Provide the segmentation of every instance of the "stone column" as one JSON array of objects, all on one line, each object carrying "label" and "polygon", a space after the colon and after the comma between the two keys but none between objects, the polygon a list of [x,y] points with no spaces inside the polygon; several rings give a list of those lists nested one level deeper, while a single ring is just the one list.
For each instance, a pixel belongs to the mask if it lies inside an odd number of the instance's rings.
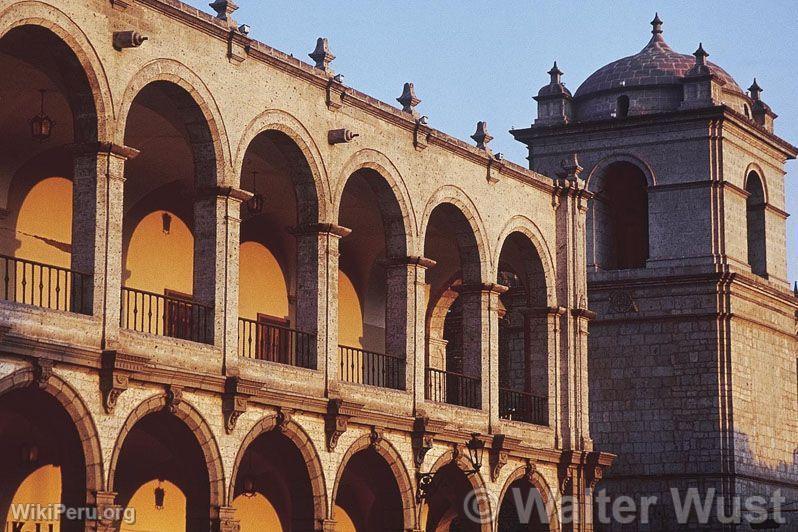
[{"label": "stone column", "polygon": [[236,519],[236,510],[232,507],[219,507],[218,512],[218,517],[213,524],[213,530],[220,532],[240,532],[240,521]]},{"label": "stone column", "polygon": [[117,492],[94,492],[94,506],[97,512],[94,519],[87,519],[85,522],[85,530],[88,532],[116,532],[122,523],[123,512],[124,508],[116,503]]},{"label": "stone column", "polygon": [[102,318],[102,349],[114,348],[118,342],[118,332],[120,320],[120,301],[122,266],[122,228],[125,161],[138,155],[138,150],[109,143],[95,143],[74,146],[74,155],[72,246],[71,270],[91,275],[82,282],[75,280],[72,293],[73,310]]},{"label": "stone column", "polygon": [[424,400],[425,376],[425,316],[426,312],[425,289],[425,270],[435,265],[435,261],[422,257],[410,257],[388,259],[386,267],[386,354],[405,359],[404,389],[412,393],[416,404]]},{"label": "stone column", "polygon": [[325,375],[325,388],[328,393],[331,384],[338,380],[338,284],[339,248],[340,239],[351,233],[350,229],[333,224],[312,224],[301,227],[296,231],[298,252],[296,306],[296,326],[298,330],[315,335],[316,357],[316,368]]},{"label": "stone column", "polygon": [[212,309],[213,315],[207,322],[208,335],[213,344],[222,350],[224,355],[224,369],[227,374],[237,374],[238,344],[237,334],[240,232],[240,210],[242,202],[250,197],[249,193],[232,187],[208,187],[198,189],[194,209],[194,287],[193,300]]}]

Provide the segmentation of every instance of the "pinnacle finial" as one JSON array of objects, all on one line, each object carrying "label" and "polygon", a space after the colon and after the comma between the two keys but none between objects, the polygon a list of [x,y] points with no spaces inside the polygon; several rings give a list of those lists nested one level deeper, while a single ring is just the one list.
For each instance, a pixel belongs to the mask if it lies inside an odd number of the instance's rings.
[{"label": "pinnacle finial", "polygon": [[657,35],[657,34],[661,34],[663,33],[662,28],[663,23],[661,19],[659,18],[658,13],[655,13],[655,17],[654,18],[651,22],[652,28],[652,34]]},{"label": "pinnacle finial", "polygon": [[556,61],[555,60],[552,69],[547,72],[550,76],[551,79],[550,84],[561,84],[561,77],[564,73],[559,69]]},{"label": "pinnacle finial", "polygon": [[488,131],[488,127],[487,122],[483,121],[477,121],[476,131],[471,137],[477,144],[477,148],[489,151],[488,145],[493,138]]},{"label": "pinnacle finial", "polygon": [[415,116],[419,113],[414,108],[422,101],[416,96],[413,83],[408,82],[404,84],[402,95],[396,99],[403,107],[403,111]]},{"label": "pinnacle finial", "polygon": [[224,21],[228,22],[232,22],[231,14],[239,8],[236,3],[231,0],[216,0],[212,3],[208,5],[217,12],[217,18]]},{"label": "pinnacle finial", "polygon": [[699,43],[699,48],[692,54],[695,56],[697,65],[705,65],[706,59],[709,55],[703,48],[702,43]]},{"label": "pinnacle finial", "polygon": [[760,95],[763,90],[758,84],[755,77],[751,86],[748,90],[750,94],[752,100],[760,100]]},{"label": "pinnacle finial", "polygon": [[336,57],[329,51],[328,38],[318,37],[315,49],[312,53],[308,54],[310,58],[315,61],[315,67],[327,73],[331,73],[329,65]]}]

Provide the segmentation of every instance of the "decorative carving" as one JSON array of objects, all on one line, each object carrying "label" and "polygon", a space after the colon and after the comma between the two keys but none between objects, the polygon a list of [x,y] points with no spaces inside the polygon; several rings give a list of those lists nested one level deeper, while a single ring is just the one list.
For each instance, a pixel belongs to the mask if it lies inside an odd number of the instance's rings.
[{"label": "decorative carving", "polygon": [[504,434],[496,434],[493,439],[492,445],[490,451],[490,458],[491,464],[490,473],[491,479],[494,483],[498,479],[501,469],[507,464],[509,456],[507,445],[508,441]]},{"label": "decorative carving", "polygon": [[369,444],[371,448],[375,448],[379,445],[383,438],[384,429],[376,426],[372,426],[371,431],[369,437],[370,442]]},{"label": "decorative carving", "polygon": [[344,128],[341,129],[336,129],[328,131],[328,143],[332,145],[337,144],[348,143],[360,135]]},{"label": "decorative carving", "polygon": [[402,111],[410,114],[417,119],[419,118],[419,113],[415,108],[421,101],[415,94],[413,82],[404,83],[402,95],[396,99],[403,106]]},{"label": "decorative carving", "polygon": [[102,396],[104,410],[109,414],[113,413],[115,407],[118,399],[122,392],[128,389],[130,377],[128,372],[121,371],[122,364],[118,352],[113,350],[109,350],[102,352],[100,376],[100,389]]},{"label": "decorative carving", "polygon": [[432,449],[436,432],[442,427],[440,423],[431,421],[424,411],[419,410],[414,422],[413,431],[411,437],[412,446],[414,453],[414,461],[417,468],[421,466],[428,451]]},{"label": "decorative carving", "polygon": [[275,420],[275,428],[281,432],[285,433],[287,429],[287,424],[291,421],[293,412],[291,409],[287,409],[280,407],[282,408],[278,408]]},{"label": "decorative carving", "polygon": [[529,483],[533,483],[533,480],[537,470],[535,463],[531,459],[527,459],[525,471],[524,476]]},{"label": "decorative carving", "polygon": [[337,398],[329,399],[327,413],[325,416],[325,428],[327,449],[330,453],[335,450],[339,437],[346,431],[349,416],[343,414],[343,401]]},{"label": "decorative carving", "polygon": [[116,50],[120,51],[127,48],[135,48],[141,46],[149,38],[136,31],[122,31],[113,33],[113,45]]},{"label": "decorative carving", "polygon": [[328,39],[326,38],[318,37],[315,49],[312,53],[308,54],[310,58],[314,60],[316,68],[327,74],[332,74],[332,70],[329,68],[329,64],[336,58],[330,51],[329,48]]},{"label": "decorative carving", "polygon": [[239,377],[233,376],[226,378],[225,385],[225,391],[222,398],[222,408],[225,426],[225,430],[227,434],[232,433],[235,428],[238,419],[242,414],[246,412],[248,404],[248,396],[241,394],[241,382]]},{"label": "decorative carving", "polygon": [[611,292],[608,297],[609,308],[612,313],[620,313],[639,312],[638,306],[634,300],[632,292],[628,290],[619,289]]},{"label": "decorative carving", "polygon": [[54,360],[43,358],[34,358],[33,363],[34,379],[32,384],[37,387],[42,388],[46,386],[53,374]]},{"label": "decorative carving", "polygon": [[561,495],[565,495],[571,491],[573,480],[573,471],[570,467],[566,467],[560,473],[559,489]]},{"label": "decorative carving", "polygon": [[166,390],[166,401],[164,407],[165,410],[172,414],[176,414],[179,406],[183,398],[183,390],[182,386],[173,385],[169,385]]}]

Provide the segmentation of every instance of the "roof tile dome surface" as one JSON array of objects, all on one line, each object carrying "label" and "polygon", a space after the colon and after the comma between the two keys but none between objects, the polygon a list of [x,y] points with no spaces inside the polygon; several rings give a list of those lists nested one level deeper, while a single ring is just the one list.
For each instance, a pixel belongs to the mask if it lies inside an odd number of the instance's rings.
[{"label": "roof tile dome surface", "polygon": [[[597,70],[582,83],[575,93],[575,97],[578,98],[606,90],[661,85],[678,85],[680,81],[696,63],[695,56],[681,54],[671,49],[663,38],[659,16],[652,21],[653,36],[647,45],[638,53],[615,61]],[[730,75],[720,67],[710,62],[706,62],[712,73],[725,83],[724,90],[745,94]]]}]

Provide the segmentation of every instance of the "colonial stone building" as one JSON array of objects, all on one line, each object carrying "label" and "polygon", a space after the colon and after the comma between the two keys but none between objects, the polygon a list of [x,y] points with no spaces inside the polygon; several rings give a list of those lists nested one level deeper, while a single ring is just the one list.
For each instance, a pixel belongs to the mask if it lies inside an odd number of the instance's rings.
[{"label": "colonial stone building", "polygon": [[[347,86],[331,69],[332,54],[322,38],[311,55],[314,66],[255,41],[233,20],[234,2],[217,0],[213,17],[174,0],[0,0],[0,247],[0,515],[27,528],[54,523],[51,517],[18,515],[22,503],[102,510],[60,520],[60,530],[502,530],[520,527],[515,495],[538,494],[547,504],[524,530],[590,530],[591,490],[614,457],[594,450],[588,417],[587,265],[584,239],[589,195],[573,153],[558,145],[537,167],[556,170],[554,179],[507,162],[490,151],[486,124],[478,124],[474,146],[438,132],[419,114],[413,84],[406,84],[397,109]],[[699,150],[689,171],[659,169],[662,217],[670,215],[665,202],[688,195],[695,204],[693,232],[652,234],[653,256],[663,268],[691,264],[692,277],[664,287],[646,271],[598,273],[595,303],[604,313],[595,341],[601,346],[634,303],[645,313],[658,290],[689,292],[678,306],[705,317],[668,323],[723,340],[728,369],[747,379],[754,359],[729,349],[729,339],[775,345],[766,331],[791,328],[794,301],[785,294],[781,164],[792,149],[768,132],[771,114],[762,105],[734,92],[734,105],[747,102],[764,127],[726,108],[695,110],[701,120],[711,120],[707,172],[751,158],[768,195],[760,211],[768,228],[767,281],[747,273],[744,247],[745,187],[741,175],[681,186],[676,182],[698,174]],[[723,387],[719,414],[732,399],[749,403],[734,426],[742,434],[755,424],[761,386],[788,386],[789,380],[768,381],[786,363],[775,356],[750,386]],[[722,287],[723,305],[770,306],[769,324],[715,313],[716,287]],[[603,121],[576,144],[590,168],[605,157],[587,144],[609,145],[600,128],[627,124]],[[621,315],[606,311],[617,277],[638,283]],[[674,139],[688,129],[694,144],[702,123],[678,112],[667,127]],[[541,119],[553,123],[557,104],[565,122],[570,96],[546,103]],[[608,417],[595,426],[608,444],[622,427]],[[628,118],[643,142],[661,126]],[[736,134],[718,160],[721,120]],[[608,373],[598,373],[598,403],[612,392]],[[778,457],[785,444],[773,430],[768,456]],[[705,414],[686,403],[680,415],[700,423]],[[696,103],[717,83],[696,80]],[[597,366],[618,364],[598,350]],[[695,258],[669,260],[677,247]],[[711,331],[717,316],[725,329],[719,338]],[[669,420],[674,405],[655,410]],[[135,509],[134,520],[114,509]],[[648,98],[665,106],[666,93]],[[600,111],[604,95],[588,105]]]},{"label": "colonial stone building", "polygon": [[[589,355],[591,431],[597,447],[619,456],[601,485],[612,495],[659,496],[648,527],[630,524],[630,529],[677,530],[669,489],[699,488],[702,496],[711,488],[732,507],[732,497],[769,496],[779,489],[788,503],[798,500],[798,384],[798,301],[787,280],[785,220],[784,165],[798,150],[774,133],[775,114],[764,101],[756,80],[746,92],[721,68],[709,62],[701,44],[692,57],[673,51],[663,39],[661,20],[655,17],[651,41],[638,53],[611,63],[592,74],[573,94],[563,85],[557,64],[550,72],[551,80],[538,94],[538,116],[533,126],[512,133],[528,146],[531,169],[551,176],[559,171],[562,158],[577,152],[591,197],[587,219],[588,302],[599,317],[590,324]],[[710,529],[741,529],[715,520]],[[791,520],[783,528],[796,530],[796,514],[783,514]]]}]

